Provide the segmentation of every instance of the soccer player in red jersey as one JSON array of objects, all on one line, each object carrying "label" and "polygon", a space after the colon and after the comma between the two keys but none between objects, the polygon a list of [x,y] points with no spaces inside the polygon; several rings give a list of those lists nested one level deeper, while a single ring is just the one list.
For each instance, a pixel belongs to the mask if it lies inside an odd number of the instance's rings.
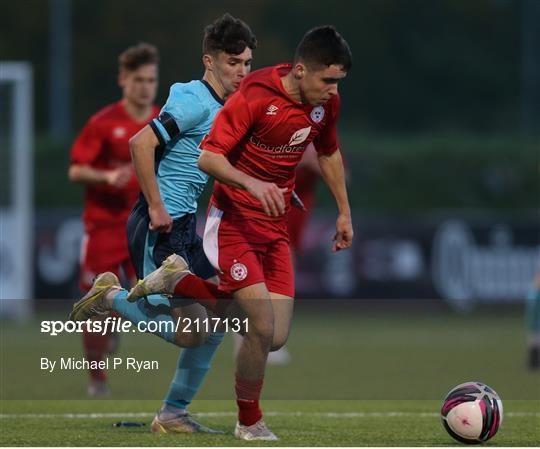
[{"label": "soccer player in red jersey", "polygon": [[[71,150],[71,163],[69,169],[69,180],[85,184],[85,203],[83,215],[85,230],[81,254],[80,287],[83,291],[89,290],[96,275],[109,270],[119,276],[121,271],[132,284],[137,280],[130,260],[126,235],[126,223],[133,205],[137,200],[139,188],[131,162],[128,140],[160,112],[154,104],[157,91],[159,58],[157,49],[150,44],[142,43],[125,50],[119,57],[119,72],[118,83],[122,90],[122,99],[102,109],[92,116],[75,141]],[[106,352],[112,351],[116,345],[116,337],[110,334],[104,336],[86,331],[82,337],[87,360],[101,360]],[[107,393],[106,374],[103,370],[91,370],[88,390],[89,396],[99,396]]]},{"label": "soccer player in red jersey", "polygon": [[313,143],[317,151],[322,176],[336,200],[338,211],[333,251],[349,248],[352,244],[353,230],[336,127],[340,104],[338,85],[350,69],[352,57],[348,45],[332,26],[323,26],[309,31],[298,45],[293,64],[284,64],[256,71],[246,77],[239,89],[228,101],[217,117],[210,133],[201,143],[200,168],[216,178],[204,236],[204,248],[210,261],[220,272],[220,288],[231,293],[236,303],[248,317],[249,327],[237,357],[236,389],[239,418],[235,432],[238,438],[249,440],[272,440],[277,438],[263,423],[259,402],[268,353],[284,345],[288,337],[293,311],[294,281],[286,219],[295,182],[295,169],[308,145]]}]

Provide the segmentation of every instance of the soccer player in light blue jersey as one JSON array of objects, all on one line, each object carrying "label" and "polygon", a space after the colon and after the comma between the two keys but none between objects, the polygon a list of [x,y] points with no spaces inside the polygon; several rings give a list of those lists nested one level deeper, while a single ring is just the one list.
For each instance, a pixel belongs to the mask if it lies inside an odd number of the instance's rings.
[{"label": "soccer player in light blue jersey", "polygon": [[[214,119],[227,97],[238,88],[242,79],[251,70],[252,50],[256,48],[256,38],[244,22],[226,13],[206,28],[203,43],[203,62],[205,69],[203,79],[172,85],[169,97],[158,118],[153,120],[130,140],[130,149],[142,193],[129,218],[127,228],[130,253],[139,280],[149,274],[174,252],[186,260],[192,273],[204,279],[216,279],[215,270],[204,255],[201,238],[196,234],[196,219],[197,201],[208,180],[208,175],[198,169],[199,144],[210,129]],[[163,406],[152,422],[152,432],[212,432],[193,420],[186,410],[203,381],[215,352],[224,337],[223,332],[183,332],[181,325],[177,332],[160,329],[154,334],[185,349],[181,352],[176,371]],[[114,310],[134,323],[153,321],[176,323],[179,318],[204,319],[209,312],[200,304],[187,299],[168,299],[156,294],[133,302],[127,301],[127,292],[121,288],[117,279],[112,273],[105,273],[97,277],[89,293],[75,304],[71,317],[76,320],[84,320],[96,313]]]}]

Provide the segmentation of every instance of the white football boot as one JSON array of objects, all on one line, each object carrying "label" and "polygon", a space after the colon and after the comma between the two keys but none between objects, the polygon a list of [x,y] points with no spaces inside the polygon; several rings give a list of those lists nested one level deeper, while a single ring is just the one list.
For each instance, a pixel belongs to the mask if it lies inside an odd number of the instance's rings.
[{"label": "white football boot", "polygon": [[279,438],[272,432],[268,428],[262,419],[250,426],[245,426],[237,422],[234,434],[236,438],[249,441],[275,441]]}]

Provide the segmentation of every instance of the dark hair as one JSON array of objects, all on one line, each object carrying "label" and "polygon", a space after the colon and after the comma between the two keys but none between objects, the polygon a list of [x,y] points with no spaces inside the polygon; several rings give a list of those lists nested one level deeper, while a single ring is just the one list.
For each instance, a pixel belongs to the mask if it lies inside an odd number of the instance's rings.
[{"label": "dark hair", "polygon": [[120,70],[133,71],[144,65],[153,64],[159,64],[159,54],[157,48],[150,44],[143,42],[130,47],[120,54],[118,61]]},{"label": "dark hair", "polygon": [[257,45],[257,41],[255,36],[247,24],[240,19],[234,17],[228,13],[225,14],[206,27],[204,31],[203,48],[203,54],[215,54],[221,51],[231,54],[236,55],[241,53],[248,47],[253,50]]},{"label": "dark hair", "polygon": [[348,44],[333,26],[328,25],[314,28],[307,32],[303,37],[297,47],[294,58],[294,63],[301,62],[310,67],[337,65],[341,65],[345,71],[349,71],[352,65],[352,55]]}]

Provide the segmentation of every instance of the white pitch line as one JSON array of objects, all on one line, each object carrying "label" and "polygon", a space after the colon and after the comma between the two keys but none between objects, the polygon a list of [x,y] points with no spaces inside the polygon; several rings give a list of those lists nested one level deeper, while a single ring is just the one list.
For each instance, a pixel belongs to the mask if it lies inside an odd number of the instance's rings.
[{"label": "white pitch line", "polygon": [[[399,412],[394,412],[265,412],[265,416],[276,417],[312,417],[335,418],[382,418],[405,417],[435,418],[441,416],[437,413],[429,412]],[[153,417],[155,413],[142,412],[138,413],[133,413],[127,412],[125,413],[40,413],[16,414],[0,414],[0,419],[92,419],[115,418],[148,418]],[[236,416],[236,412],[201,412],[199,413],[194,413],[194,416],[203,417],[229,417]],[[504,418],[533,417],[540,417],[540,412],[509,412],[504,414]]]}]

